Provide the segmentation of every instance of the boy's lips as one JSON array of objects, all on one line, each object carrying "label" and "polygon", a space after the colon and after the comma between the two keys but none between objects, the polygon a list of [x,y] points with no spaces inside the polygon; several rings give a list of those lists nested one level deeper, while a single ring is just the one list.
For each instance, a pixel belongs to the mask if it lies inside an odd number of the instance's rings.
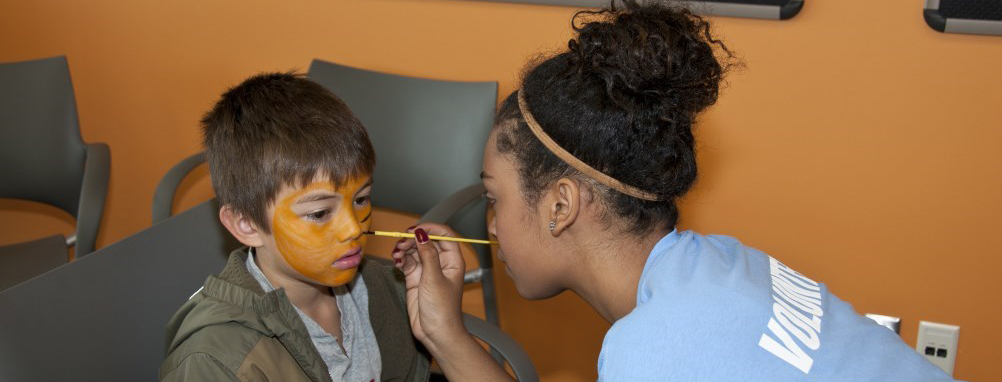
[{"label": "boy's lips", "polygon": [[360,263],[362,258],[362,253],[361,255],[362,247],[358,247],[346,253],[339,258],[333,262],[332,266],[339,269],[349,269],[357,267]]}]

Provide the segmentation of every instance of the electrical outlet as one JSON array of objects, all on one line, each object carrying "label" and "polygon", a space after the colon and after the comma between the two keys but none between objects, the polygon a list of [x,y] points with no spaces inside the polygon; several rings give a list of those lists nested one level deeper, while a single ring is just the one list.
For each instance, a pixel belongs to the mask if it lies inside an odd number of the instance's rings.
[{"label": "electrical outlet", "polygon": [[916,350],[928,360],[945,371],[952,376],[956,359],[960,327],[958,326],[920,321]]}]

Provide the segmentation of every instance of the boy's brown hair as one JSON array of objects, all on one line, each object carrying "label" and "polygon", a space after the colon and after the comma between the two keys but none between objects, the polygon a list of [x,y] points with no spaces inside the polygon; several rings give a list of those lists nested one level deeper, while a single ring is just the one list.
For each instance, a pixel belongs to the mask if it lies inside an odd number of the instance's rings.
[{"label": "boy's brown hair", "polygon": [[270,233],[270,225],[265,216],[268,206],[272,203],[283,185],[304,187],[320,174],[339,186],[348,180],[371,174],[375,164],[375,154],[365,129],[345,103],[325,88],[299,74],[291,73],[267,73],[254,76],[223,93],[220,99],[201,121],[203,137],[213,187],[220,203],[247,217],[266,233]]}]

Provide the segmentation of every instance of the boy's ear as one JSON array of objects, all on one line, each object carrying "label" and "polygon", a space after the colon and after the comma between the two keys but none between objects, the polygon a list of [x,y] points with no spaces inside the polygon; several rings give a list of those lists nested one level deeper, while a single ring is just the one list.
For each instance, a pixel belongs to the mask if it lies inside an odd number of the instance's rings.
[{"label": "boy's ear", "polygon": [[250,247],[260,247],[264,245],[264,233],[249,219],[242,214],[235,211],[229,206],[222,206],[219,212],[219,219],[229,232],[240,242]]}]

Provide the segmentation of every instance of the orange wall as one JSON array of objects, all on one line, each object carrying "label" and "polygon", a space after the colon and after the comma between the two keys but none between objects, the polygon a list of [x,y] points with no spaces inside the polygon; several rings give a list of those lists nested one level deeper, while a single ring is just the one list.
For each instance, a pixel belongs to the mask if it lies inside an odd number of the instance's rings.
[{"label": "orange wall", "polygon": [[[994,241],[1002,232],[1002,38],[934,33],[921,21],[921,1],[810,1],[798,17],[784,22],[717,17],[718,32],[745,58],[748,68],[732,76],[719,104],[704,117],[700,127],[702,179],[683,206],[683,226],[705,232],[731,234],[823,282],[859,310],[903,317],[903,338],[913,344],[919,319],[962,326],[956,377],[973,380],[1002,380],[993,356],[1002,337],[995,320],[1002,312],[996,295],[1002,291],[1002,252]],[[315,57],[375,70],[445,79],[499,81],[502,94],[512,91],[520,66],[532,55],[563,46],[569,35],[570,8],[443,0],[249,0],[95,1],[7,0],[0,2],[0,62],[68,55],[85,140],[109,143],[113,155],[112,185],[99,245],[106,245],[149,226],[149,206],[156,181],[173,163],[198,150],[197,120],[223,89],[258,71],[306,68]],[[606,325],[573,295],[536,303],[520,300],[506,276],[499,280],[504,327],[526,346],[545,380],[594,380],[598,350]],[[38,215],[34,206],[0,201],[0,243],[39,236],[52,221],[71,231],[67,218],[51,211]],[[180,204],[188,206],[211,195],[203,175]]]}]

